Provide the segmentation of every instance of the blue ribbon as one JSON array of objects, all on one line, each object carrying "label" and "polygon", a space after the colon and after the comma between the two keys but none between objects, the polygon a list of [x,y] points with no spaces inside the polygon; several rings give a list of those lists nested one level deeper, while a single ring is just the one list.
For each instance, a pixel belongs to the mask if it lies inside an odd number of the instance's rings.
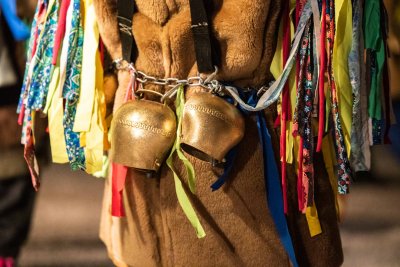
[{"label": "blue ribbon", "polygon": [[[262,112],[257,112],[256,114],[258,131],[262,146],[264,167],[264,175],[266,186],[266,192],[269,209],[277,230],[280,239],[294,267],[298,266],[291,238],[289,232],[284,212],[282,191],[280,186],[278,169],[276,163],[270,135],[267,128],[266,121]],[[249,105],[256,106],[257,101],[255,92],[248,100]]]},{"label": "blue ribbon", "polygon": [[[222,175],[211,185],[211,188],[213,192],[221,188],[222,186],[226,181],[229,177],[229,175],[233,167],[235,159],[237,155],[238,148],[238,145],[237,145],[231,149],[227,154],[225,158],[224,169],[224,171]],[[233,105],[234,101],[231,97],[227,96],[221,97],[229,103]],[[242,112],[239,105],[238,109]]]},{"label": "blue ribbon", "polygon": [[226,161],[224,165],[224,171],[222,175],[218,178],[216,182],[215,182],[211,185],[212,191],[215,191],[219,189],[226,181],[232,168],[233,168],[235,157],[236,159],[237,151],[237,146],[236,146],[230,150],[225,157]]},{"label": "blue ribbon", "polygon": [[29,28],[25,24],[17,15],[16,4],[16,0],[1,0],[0,3],[0,8],[5,19],[13,36],[16,41],[20,41],[28,39],[30,34]]}]

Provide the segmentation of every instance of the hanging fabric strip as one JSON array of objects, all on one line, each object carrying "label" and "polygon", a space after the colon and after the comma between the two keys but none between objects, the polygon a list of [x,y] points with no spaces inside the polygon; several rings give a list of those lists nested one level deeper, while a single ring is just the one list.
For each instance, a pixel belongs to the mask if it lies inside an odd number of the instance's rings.
[{"label": "hanging fabric strip", "polygon": [[81,9],[80,0],[72,0],[72,12],[71,31],[67,37],[69,41],[68,50],[68,58],[66,68],[66,77],[62,93],[63,98],[66,99],[63,124],[65,129],[64,133],[66,141],[66,146],[69,159],[72,170],[85,169],[85,162],[84,149],[81,147],[79,139],[79,134],[73,131],[73,128],[77,103],[79,99],[80,80],[82,61],[83,31],[81,20]]},{"label": "hanging fabric strip", "polygon": [[125,212],[123,202],[123,189],[125,184],[128,168],[125,166],[119,164],[113,163],[112,164],[112,190],[111,211],[111,215],[117,217],[123,217],[125,216]]},{"label": "hanging fabric strip", "polygon": [[25,104],[24,104],[26,97],[26,87],[28,79],[28,71],[33,52],[33,48],[35,41],[36,31],[37,25],[36,27],[36,22],[38,15],[39,11],[40,1],[37,6],[34,18],[32,24],[31,32],[27,51],[27,60],[25,65],[25,69],[22,88],[21,89],[20,97],[17,108],[17,114],[19,114],[18,119],[18,125],[22,125],[23,123],[25,111]]},{"label": "hanging fabric strip", "polygon": [[320,69],[319,73],[318,92],[318,98],[319,96],[318,105],[319,110],[318,115],[318,136],[316,152],[320,152],[322,148],[322,140],[324,135],[325,121],[325,91],[324,93],[326,66],[326,8],[326,0],[322,0],[321,15],[321,29],[320,48],[319,46],[320,52]]},{"label": "hanging fabric strip", "polygon": [[[273,59],[271,63],[270,70],[271,74],[272,74],[276,80],[282,72],[284,63],[283,64],[283,59],[288,57],[290,52],[291,38],[294,34],[294,28],[289,16],[288,20],[287,31],[284,27],[284,21],[281,22],[278,36],[277,45]],[[288,86],[287,118],[286,130],[285,135],[285,142],[286,149],[281,148],[281,154],[283,151],[286,163],[293,164],[293,151],[294,145],[296,141],[292,134],[292,122],[291,120],[292,116],[291,111],[295,104],[292,100],[295,100],[295,81],[294,73],[293,68],[285,86]],[[287,105],[283,103],[284,93],[282,91],[282,105],[278,105],[278,113],[281,114],[282,113],[279,108]],[[285,56],[283,53],[283,46],[287,46],[287,51],[285,51]],[[290,15],[292,7],[290,2],[289,13]],[[285,36],[289,39],[287,44],[285,38]],[[281,140],[281,144],[283,144],[282,139]],[[282,119],[280,115],[278,117]],[[281,163],[282,161],[282,155],[281,157]]]},{"label": "hanging fabric strip", "polygon": [[58,63],[60,71],[59,78],[59,85],[56,89],[56,93],[55,91],[57,97],[62,98],[63,94],[63,89],[66,79],[67,66],[68,56],[68,52],[70,48],[70,42],[68,37],[66,37],[66,36],[70,36],[72,29],[73,6],[73,5],[74,4],[70,4],[68,8],[66,18],[66,22],[65,37],[64,38],[62,42],[61,52],[59,56]]},{"label": "hanging fabric strip", "polygon": [[[370,144],[369,127],[368,104],[368,95],[369,91],[367,87],[366,75],[367,75],[366,68],[367,70],[367,65],[365,61],[364,38],[362,27],[362,21],[360,21],[360,25],[361,29],[360,34],[359,50],[360,60],[359,67],[360,65],[360,108],[361,132],[361,139],[362,141],[360,149],[364,165],[359,167],[360,169],[369,170],[371,166],[371,157]],[[363,10],[363,6],[360,2],[359,8],[360,20],[362,20],[364,12]],[[354,166],[356,172],[358,167]]]},{"label": "hanging fabric strip", "polygon": [[372,56],[372,59],[376,61],[376,72],[374,72],[371,78],[371,85],[369,99],[369,116],[374,119],[381,119],[382,114],[381,97],[381,90],[380,90],[382,75],[382,70],[384,59],[384,44],[382,39],[380,23],[381,19],[380,8],[380,0],[370,0],[365,2],[363,27],[364,31],[364,41],[365,49],[370,49],[371,54],[376,54],[376,57]]},{"label": "hanging fabric strip", "polygon": [[243,101],[239,96],[237,90],[233,87],[229,86],[225,86],[225,88],[229,93],[238,103],[243,109],[250,111],[259,111],[264,109],[269,106],[273,103],[276,102],[279,97],[293,66],[306,24],[310,18],[312,13],[310,1],[308,1],[305,6],[302,13],[299,24],[296,31],[291,51],[287,62],[281,75],[259,99],[255,107],[250,106]]},{"label": "hanging fabric strip", "polygon": [[96,50],[96,61],[94,65],[96,70],[95,77],[96,81],[95,81],[94,104],[92,114],[87,118],[91,120],[91,125],[89,131],[83,131],[86,135],[85,153],[86,165],[86,172],[90,174],[103,170],[103,152],[109,149],[108,145],[107,134],[107,128],[105,120],[106,107],[103,86],[103,69],[101,65],[99,50]]},{"label": "hanging fabric strip", "polygon": [[36,55],[39,49],[44,30],[46,29],[46,25],[49,26],[49,23],[46,24],[48,16],[52,10],[49,2],[45,0],[42,2],[38,2],[37,25],[35,28],[32,47],[30,57],[30,61],[28,70],[26,70],[25,74],[24,83],[21,92],[21,99],[20,103],[21,105],[20,114],[19,118],[18,123],[22,125],[21,143],[26,145],[28,134],[27,135],[28,129],[30,119],[31,121],[32,108],[28,102],[32,92],[31,87],[31,79],[33,75],[33,71],[37,64],[39,64],[38,59]]},{"label": "hanging fabric strip", "polygon": [[194,187],[195,183],[194,176],[194,169],[190,162],[186,158],[181,150],[180,145],[181,128],[183,111],[184,107],[184,90],[182,86],[178,87],[175,103],[177,119],[178,119],[177,132],[177,137],[174,144],[169,156],[166,161],[167,164],[173,173],[175,183],[175,187],[178,200],[185,214],[195,230],[198,238],[202,238],[206,235],[204,230],[186,193],[184,189],[181,181],[173,166],[173,156],[176,151],[178,156],[182,161],[184,165],[188,175],[189,186],[191,191],[194,192]]},{"label": "hanging fabric strip", "polygon": [[80,91],[80,96],[78,101],[73,130],[76,132],[88,132],[91,126],[91,115],[95,112],[94,108],[96,84],[96,76],[97,68],[102,66],[97,63],[97,54],[99,42],[99,33],[94,7],[93,0],[83,0],[85,14],[84,19],[84,38],[82,51],[83,51]]},{"label": "hanging fabric strip", "polygon": [[[273,150],[270,133],[269,134],[263,112],[257,112],[257,124],[259,136],[262,145],[264,169],[264,175],[266,187],[266,191],[268,206],[270,212],[280,239],[288,255],[293,266],[297,267],[298,265],[289,231],[284,213],[283,196],[279,181],[279,173]],[[251,105],[256,105],[256,94],[253,94],[249,99],[248,104]]]},{"label": "hanging fabric strip", "polygon": [[[306,49],[308,40],[305,34],[304,35],[297,60],[296,77],[297,84],[296,89],[296,104],[293,115],[293,126],[292,128],[293,136],[299,136],[300,141],[298,149],[298,163],[297,186],[299,210],[303,212],[307,206],[308,184],[303,183],[303,168],[304,156],[303,152],[304,142],[304,138],[302,134],[299,135],[299,122],[302,123],[301,118],[301,112],[304,108],[303,99],[303,92],[302,87],[303,81],[303,77],[305,74],[304,64],[306,53]],[[305,33],[309,30],[309,23],[307,23]]]},{"label": "hanging fabric strip", "polygon": [[[36,10],[32,24],[31,32],[28,49],[27,56],[27,61],[25,66],[25,70],[23,82],[21,89],[20,97],[17,109],[17,113],[19,114],[18,120],[18,124],[22,126],[24,124],[26,111],[27,97],[30,81],[31,71],[30,73],[31,65],[34,65],[33,58],[36,52],[37,44],[37,39],[38,39],[43,22],[43,18],[45,11],[45,4],[43,0],[39,0],[37,6]],[[24,144],[26,143],[25,136],[26,138],[26,127],[23,127],[22,130],[21,143]]]},{"label": "hanging fabric strip", "polygon": [[303,165],[302,169],[303,173],[303,187],[307,188],[306,202],[305,206],[310,207],[314,205],[314,168],[313,164],[314,142],[312,124],[311,118],[313,110],[314,95],[313,78],[314,66],[312,49],[313,45],[313,27],[311,23],[307,38],[306,59],[304,63],[305,73],[302,88],[304,90],[303,99],[304,109],[302,110],[301,123],[299,129],[300,132],[303,137],[303,148],[302,146],[303,154]]},{"label": "hanging fabric strip", "polygon": [[370,88],[368,100],[368,110],[372,125],[372,136],[373,144],[382,144],[383,125],[384,123],[382,116],[382,81],[383,67],[385,59],[385,48],[382,36],[381,21],[380,0],[370,0],[365,2],[363,27],[364,31],[364,43],[365,47],[369,52],[371,65],[369,70],[367,72],[371,73],[370,80],[368,81],[370,84]]},{"label": "hanging fabric strip", "polygon": [[63,100],[57,92],[60,86],[60,68],[57,64],[54,69],[49,88],[45,107],[43,111],[44,114],[47,114],[48,119],[48,123],[50,142],[51,151],[52,159],[54,163],[68,163],[68,157],[66,149],[66,145],[64,133],[63,120]]},{"label": "hanging fabric strip", "polygon": [[306,208],[306,218],[309,229],[310,235],[312,237],[314,237],[322,233],[322,230],[320,222],[318,216],[318,214],[315,202],[314,202],[312,206]]},{"label": "hanging fabric strip", "polygon": [[299,180],[301,176],[302,191],[301,202],[304,206],[300,206],[303,213],[305,213],[307,206],[312,206],[313,202],[313,183],[314,178],[313,159],[313,138],[311,122],[311,116],[313,108],[313,81],[314,63],[312,59],[313,52],[312,51],[313,44],[312,37],[313,28],[310,20],[306,27],[299,55],[300,62],[299,67],[298,87],[297,103],[293,119],[293,130],[295,134],[300,136],[302,145],[299,149],[302,153],[301,158],[303,160],[298,163],[302,165],[299,169]]},{"label": "hanging fabric strip", "polygon": [[335,89],[337,95],[338,107],[338,113],[342,130],[345,147],[348,156],[351,152],[351,144],[350,140],[351,134],[353,99],[349,74],[348,64],[348,60],[352,44],[352,7],[351,0],[334,0],[335,10],[334,14],[335,22],[335,31],[333,47],[332,66],[334,75]]},{"label": "hanging fabric strip", "polygon": [[365,160],[362,149],[364,140],[363,135],[361,100],[360,89],[361,91],[361,68],[360,63],[363,55],[360,52],[360,39],[362,30],[361,19],[362,19],[360,11],[361,5],[360,0],[352,0],[353,8],[352,16],[353,14],[352,41],[352,45],[348,60],[349,75],[352,88],[353,98],[352,120],[351,137],[351,150],[350,159],[352,167],[356,171],[367,171]]},{"label": "hanging fabric strip", "polygon": [[[283,194],[284,212],[286,215],[288,211],[287,196],[286,159],[286,139],[287,125],[289,118],[289,85],[287,80],[283,88],[282,95],[281,114],[280,118],[281,118],[280,148],[281,174],[281,181]],[[290,50],[290,43],[291,39],[289,17],[290,5],[289,1],[287,1],[283,13],[283,19],[282,26],[283,30],[282,51],[282,61],[283,65],[285,65],[289,56]]]},{"label": "hanging fabric strip", "polygon": [[[47,95],[46,104],[43,110],[43,113],[48,115],[48,124],[52,159],[54,163],[65,163],[69,162],[66,146],[63,121],[64,111],[63,98],[61,97],[62,88],[65,81],[66,65],[68,49],[68,38],[64,38],[65,35],[69,36],[71,26],[72,12],[72,7],[69,0],[66,0],[61,3],[59,19],[55,39],[55,43],[53,51],[53,57],[52,62],[54,68]],[[61,54],[56,50],[61,48]],[[60,34],[64,31],[64,34]]]},{"label": "hanging fabric strip", "polygon": [[336,87],[332,62],[334,44],[335,30],[335,19],[334,0],[329,0],[329,12],[327,12],[327,16],[326,20],[327,24],[328,44],[328,53],[327,68],[329,72],[329,82],[331,90],[330,92],[331,104],[331,108],[332,118],[334,126],[334,131],[333,131],[335,139],[336,154],[338,167],[337,169],[338,173],[338,190],[340,194],[345,194],[349,193],[349,188],[351,176],[351,172],[350,165],[347,155],[341,124],[339,113],[338,100],[338,95],[336,89]]},{"label": "hanging fabric strip", "polygon": [[31,117],[32,119],[28,122],[27,129],[27,141],[24,147],[24,157],[29,169],[33,187],[37,192],[40,186],[39,175],[39,167],[35,154],[34,137],[33,133],[34,115],[36,114],[32,114]]},{"label": "hanging fabric strip", "polygon": [[51,78],[53,72],[52,57],[53,50],[58,18],[59,1],[51,0],[48,7],[48,11],[44,28],[40,35],[40,41],[38,44],[35,59],[37,63],[33,68],[28,96],[27,106],[32,109],[38,110],[43,109],[46,100]]},{"label": "hanging fabric strip", "polygon": [[63,99],[58,97],[54,97],[51,102],[50,106],[48,110],[48,122],[50,142],[52,159],[53,163],[68,163],[68,156],[66,146],[65,137],[63,133],[64,132],[63,121]]},{"label": "hanging fabric strip", "polygon": [[304,212],[304,207],[308,206],[306,204],[305,192],[303,184],[303,157],[303,150],[304,142],[303,138],[299,135],[298,154],[298,158],[297,162],[298,166],[297,171],[297,187],[298,205],[299,211]]},{"label": "hanging fabric strip", "polygon": [[318,49],[316,49],[319,44],[320,44],[321,36],[321,15],[319,6],[318,1],[311,1],[312,10],[313,18],[313,28],[314,30],[312,36],[313,34],[313,57],[314,61],[316,78],[314,82],[315,86],[313,87],[318,88],[318,83],[317,74],[319,73],[320,65],[320,56],[321,58],[320,52],[322,52]]},{"label": "hanging fabric strip", "polygon": [[[316,204],[314,200],[314,139],[312,123],[312,117],[314,113],[313,109],[318,107],[313,103],[317,103],[319,84],[318,77],[322,63],[321,60],[325,52],[318,49],[321,39],[320,14],[317,1],[312,1],[313,15],[313,19],[314,23],[310,25],[307,38],[306,59],[304,66],[299,66],[304,69],[306,74],[302,82],[302,86],[301,90],[304,90],[303,98],[304,108],[302,111],[302,122],[299,128],[302,138],[302,144],[300,151],[302,154],[301,178],[302,188],[307,187],[307,195],[303,195],[306,203],[302,202],[302,212],[305,214],[311,238],[312,237],[321,234],[322,230],[318,215]],[[324,103],[324,90],[321,91],[323,101],[320,103]],[[301,193],[304,194],[305,190],[301,190]],[[324,80],[321,81],[324,85]],[[323,40],[325,41],[325,35]]]},{"label": "hanging fabric strip", "polygon": [[238,150],[237,146],[233,148],[227,153],[227,154],[225,158],[224,168],[224,172],[223,173],[211,186],[212,191],[215,191],[221,188],[222,186],[226,181],[229,177],[229,175],[234,165],[234,161],[236,157]]},{"label": "hanging fabric strip", "polygon": [[[235,159],[237,155],[238,151],[238,146],[236,146],[229,150],[225,157],[224,167],[224,171],[223,172],[214,183],[210,186],[213,192],[221,188],[229,177],[229,175],[234,165]],[[225,98],[223,99],[230,103],[234,104],[232,99],[230,98]],[[240,111],[240,105],[238,108],[239,108]]]},{"label": "hanging fabric strip", "polygon": [[59,18],[56,32],[55,37],[55,43],[53,48],[52,63],[52,64],[56,66],[59,55],[59,50],[63,39],[65,35],[66,25],[66,21],[67,13],[71,0],[65,0],[61,2],[61,4],[59,14]]},{"label": "hanging fabric strip", "polygon": [[[305,2],[305,0],[295,0],[296,4],[295,9],[295,27],[298,28],[299,26],[299,22],[304,8]],[[296,84],[296,101],[298,100],[297,96],[299,79],[300,64],[299,55],[297,55],[296,58],[296,66],[295,70]],[[295,132],[295,129],[292,129],[293,132]],[[296,136],[296,134],[292,134],[295,136]]]}]

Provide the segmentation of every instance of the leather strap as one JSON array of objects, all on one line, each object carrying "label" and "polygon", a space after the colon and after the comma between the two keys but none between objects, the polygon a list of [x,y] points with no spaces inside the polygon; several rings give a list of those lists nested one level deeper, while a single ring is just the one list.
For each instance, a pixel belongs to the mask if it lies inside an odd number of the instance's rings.
[{"label": "leather strap", "polygon": [[134,1],[130,0],[117,0],[118,24],[121,42],[122,46],[122,58],[128,62],[133,62],[134,57],[135,45],[134,38],[132,34],[132,19],[135,9],[134,5]]},{"label": "leather strap", "polygon": [[[206,10],[205,0],[190,0],[191,19],[192,23],[191,26],[194,40],[196,57],[199,73],[208,73],[214,71],[214,66],[219,64],[216,59],[219,58],[216,50],[216,46],[211,44],[213,42],[211,34],[209,21]],[[132,18],[135,11],[135,8],[132,0],[117,0],[118,24],[122,48],[122,58],[129,62],[133,62],[135,57],[134,52],[136,49],[134,38],[132,34]]]},{"label": "leather strap", "polygon": [[210,26],[206,11],[204,0],[190,0],[190,5],[191,17],[192,25],[191,25],[194,41],[198,71],[201,73],[208,73],[214,71],[214,66],[217,62],[213,62],[213,51],[212,47],[211,38]]}]

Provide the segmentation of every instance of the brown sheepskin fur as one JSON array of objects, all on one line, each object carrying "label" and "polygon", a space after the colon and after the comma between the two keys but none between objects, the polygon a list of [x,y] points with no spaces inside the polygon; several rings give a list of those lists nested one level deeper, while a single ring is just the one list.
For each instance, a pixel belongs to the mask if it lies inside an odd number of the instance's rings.
[{"label": "brown sheepskin fur", "polygon": [[[110,216],[111,186],[108,180],[105,189],[100,234],[114,263],[119,266],[290,266],[289,260],[279,239],[271,216],[267,207],[261,149],[254,116],[247,116],[245,137],[239,146],[239,152],[228,182],[219,191],[211,192],[210,186],[217,177],[211,165],[188,156],[197,171],[196,195],[189,195],[208,236],[199,240],[177,201],[172,174],[164,163],[161,169],[159,178],[150,179],[133,170],[129,170],[124,192],[125,218],[114,218]],[[269,69],[273,54],[283,1],[255,0],[213,0],[214,8],[212,16],[213,35],[217,38],[221,51],[221,66],[217,79],[234,82],[237,86],[260,86],[272,79]],[[138,56],[135,63],[137,69],[158,77],[175,77],[184,78],[197,73],[193,39],[190,27],[190,13],[188,0],[136,0],[137,11],[133,18],[133,33],[138,49]],[[296,210],[295,173],[292,166],[288,166],[289,176],[290,210],[288,222],[300,266],[340,266],[343,258],[332,191],[321,157],[317,156],[315,189],[316,201],[323,233],[311,239],[305,217]],[[94,0],[102,39],[113,60],[122,56],[117,26],[116,11],[116,0]],[[114,112],[122,104],[130,75],[125,71],[118,71],[118,88],[114,99],[112,85],[106,94],[114,101]],[[275,116],[276,107],[271,107],[266,113],[275,147],[278,152],[278,138],[271,124]],[[185,174],[180,163],[176,160],[176,165],[181,175],[182,181],[186,184]],[[164,90],[150,85],[149,89]],[[189,91],[185,97],[191,97]]]}]

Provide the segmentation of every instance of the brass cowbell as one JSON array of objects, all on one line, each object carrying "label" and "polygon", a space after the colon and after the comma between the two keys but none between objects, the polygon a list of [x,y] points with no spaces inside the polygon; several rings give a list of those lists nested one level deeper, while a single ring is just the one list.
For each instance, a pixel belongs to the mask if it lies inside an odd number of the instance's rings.
[{"label": "brass cowbell", "polygon": [[116,163],[148,172],[152,171],[157,172],[174,142],[176,135],[176,117],[173,111],[167,105],[157,102],[146,100],[132,100],[122,105],[115,114],[111,126],[111,160]]},{"label": "brass cowbell", "polygon": [[212,162],[216,161],[222,162],[228,151],[240,142],[244,135],[245,129],[244,120],[237,108],[220,97],[207,92],[201,92],[195,94],[185,103],[182,122],[182,129],[181,146],[185,151],[202,160]]}]

